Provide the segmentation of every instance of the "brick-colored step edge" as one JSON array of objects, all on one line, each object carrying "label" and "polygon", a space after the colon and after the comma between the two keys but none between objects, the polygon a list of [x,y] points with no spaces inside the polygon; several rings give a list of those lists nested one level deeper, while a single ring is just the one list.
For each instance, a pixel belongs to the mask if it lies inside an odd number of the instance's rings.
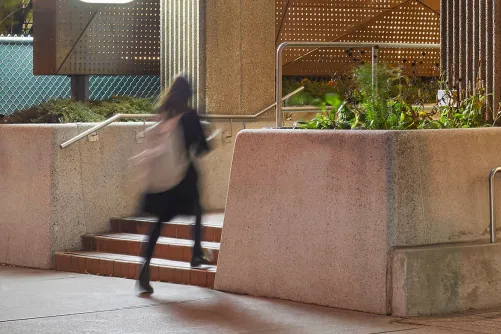
[{"label": "brick-colored step edge", "polygon": [[[141,249],[145,236],[140,234],[114,233],[115,234],[97,235],[86,235],[82,237],[83,245],[85,250],[92,251],[120,254],[139,256],[141,255]],[[160,237],[155,248],[154,257],[156,258],[187,262],[191,261],[193,241],[189,240],[173,238]],[[202,247],[207,251],[211,251],[215,265],[217,262],[219,251],[219,243],[211,242],[202,242]]]},{"label": "brick-colored step edge", "polygon": [[[111,221],[111,230],[115,233],[127,233],[148,235],[152,225],[156,222],[150,219],[122,218],[113,218]],[[191,235],[192,227],[193,225],[189,222],[179,221],[175,221],[164,225],[161,232],[161,236],[165,237],[183,239],[192,239]],[[202,240],[209,242],[221,242],[222,226],[207,225],[203,225],[202,230]]]},{"label": "brick-colored step edge", "polygon": [[[142,261],[140,257],[135,256],[105,253],[80,251],[78,252],[59,252],[55,254],[55,266],[56,270],[87,274],[93,274],[97,275],[136,279],[139,273]],[[203,269],[191,269],[188,263],[153,258],[150,267],[151,280],[171,283],[213,288],[216,269],[214,266],[207,266]]]}]

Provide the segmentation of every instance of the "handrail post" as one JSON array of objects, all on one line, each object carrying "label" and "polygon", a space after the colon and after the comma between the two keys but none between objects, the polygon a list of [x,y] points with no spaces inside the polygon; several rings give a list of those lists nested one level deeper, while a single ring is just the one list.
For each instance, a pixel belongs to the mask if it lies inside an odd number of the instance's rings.
[{"label": "handrail post", "polygon": [[495,210],[494,206],[495,204],[495,177],[497,173],[501,171],[501,167],[497,167],[497,168],[492,169],[489,176],[489,186],[490,208],[490,242],[495,244],[496,234]]},{"label": "handrail post", "polygon": [[378,90],[377,83],[377,66],[379,54],[378,50],[378,46],[376,45],[377,46],[372,46],[372,87],[373,97],[378,95],[377,94],[377,88]]},{"label": "handrail post", "polygon": [[71,139],[67,141],[59,146],[63,149],[68,146],[81,139],[93,133],[103,127],[114,122],[115,121],[121,118],[122,116],[121,114],[117,114],[112,117],[101,123],[83,132]]},{"label": "handrail post", "polygon": [[289,42],[284,42],[278,47],[276,55],[276,127],[278,128],[282,127],[282,88],[282,72],[283,74],[282,65],[282,55],[283,51],[287,46]]}]

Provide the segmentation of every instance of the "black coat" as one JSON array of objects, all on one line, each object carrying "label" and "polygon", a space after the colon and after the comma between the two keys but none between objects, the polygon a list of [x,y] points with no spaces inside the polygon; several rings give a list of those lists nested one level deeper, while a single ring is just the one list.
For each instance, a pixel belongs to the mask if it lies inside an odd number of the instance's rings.
[{"label": "black coat", "polygon": [[[193,215],[197,213],[201,210],[198,184],[199,182],[199,174],[195,164],[191,161],[184,178],[178,185],[171,189],[160,193],[147,193],[143,196],[141,208],[141,212],[168,219],[178,215]],[[192,110],[187,112],[180,118],[179,125],[183,127],[184,139],[187,154],[194,152],[197,158],[202,156],[209,152],[209,148],[200,120],[196,111]]]}]

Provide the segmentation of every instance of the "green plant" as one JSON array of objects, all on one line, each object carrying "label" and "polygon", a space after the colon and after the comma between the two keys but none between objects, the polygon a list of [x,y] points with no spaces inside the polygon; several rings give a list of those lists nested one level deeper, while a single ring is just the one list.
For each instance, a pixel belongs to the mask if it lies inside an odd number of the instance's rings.
[{"label": "green plant", "polygon": [[335,78],[330,79],[322,78],[303,78],[300,80],[293,78],[285,78],[283,81],[283,91],[284,95],[288,94],[296,89],[300,87],[304,87],[304,90],[294,95],[286,101],[286,105],[291,106],[299,106],[312,105],[316,99],[322,99],[325,95],[330,93],[335,94],[343,95],[343,87],[342,80]]},{"label": "green plant", "polygon": [[104,101],[77,102],[69,99],[62,99],[45,101],[37,105],[25,110],[18,111],[1,119],[0,123],[62,123],[85,122],[100,122],[118,113],[124,113],[145,114],[153,112],[153,100],[148,98],[120,97],[113,97]]},{"label": "green plant", "polygon": [[[410,79],[402,74],[400,70],[391,68],[382,64],[377,67],[375,78],[377,85],[373,86],[372,66],[368,65],[359,66],[355,71],[353,77],[353,89],[343,102],[337,95],[326,94],[324,99],[317,104],[323,112],[317,115],[313,120],[298,122],[296,127],[304,129],[391,129],[396,130],[426,128],[436,128],[440,126],[433,118],[434,113],[425,111],[422,103],[417,106],[408,101],[410,94],[408,93]],[[325,106],[333,107],[328,113]]]},{"label": "green plant", "polygon": [[422,105],[415,106],[409,100],[409,95],[410,79],[402,74],[401,70],[396,68],[391,68],[383,64],[378,64],[375,80],[376,85],[373,85],[373,78],[372,67],[369,65],[364,65],[357,68],[354,75],[355,81],[359,94],[354,100],[358,106],[354,106],[364,115],[364,128],[371,129],[404,129],[419,128],[424,121],[431,119],[431,115],[425,112]]},{"label": "green plant", "polygon": [[460,94],[463,98],[458,98],[457,94],[453,94],[453,90],[445,89],[445,94],[447,102],[445,105],[437,105],[436,108],[440,115],[439,122],[443,128],[470,128],[475,127],[490,126],[487,115],[491,113],[487,103],[488,97],[481,81],[477,80],[475,87],[470,87]]},{"label": "green plant", "polygon": [[357,115],[353,111],[349,109],[348,103],[344,101],[336,94],[328,93],[323,100],[317,100],[316,105],[323,111],[310,121],[301,121],[296,124],[296,127],[303,129],[351,129],[357,122]]},{"label": "green plant", "polygon": [[[445,96],[445,102],[438,104],[430,111],[426,111],[418,98],[417,102],[412,91],[412,79],[402,75],[399,70],[379,65],[375,78],[377,85],[373,88],[372,79],[372,69],[368,66],[361,66],[356,69],[353,76],[354,88],[344,101],[338,95],[326,94],[323,99],[317,101],[316,103],[323,112],[317,115],[313,120],[298,122],[296,127],[304,129],[351,129],[395,130],[418,129],[456,128],[469,128],[495,125],[501,116],[499,111],[494,115],[488,103],[489,97],[486,93],[482,81],[478,79],[472,84],[459,94],[454,90],[450,90],[443,79],[436,81],[444,88]],[[333,107],[328,112],[326,106]]]}]

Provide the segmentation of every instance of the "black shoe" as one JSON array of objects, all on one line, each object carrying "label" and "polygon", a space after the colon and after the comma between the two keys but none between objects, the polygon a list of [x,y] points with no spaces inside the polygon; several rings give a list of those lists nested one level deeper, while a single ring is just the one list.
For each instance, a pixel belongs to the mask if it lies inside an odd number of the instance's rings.
[{"label": "black shoe", "polygon": [[211,261],[203,254],[198,256],[193,256],[191,261],[190,264],[192,268],[201,267],[199,266],[206,265],[210,265],[211,263]]},{"label": "black shoe", "polygon": [[142,282],[138,281],[137,284],[137,289],[139,290],[139,294],[153,294],[154,290],[152,286],[151,286],[149,282]]},{"label": "black shoe", "polygon": [[149,265],[150,264],[144,264],[142,268],[138,278],[137,287],[139,291],[140,294],[151,294],[155,291],[154,290],[150,284]]}]

